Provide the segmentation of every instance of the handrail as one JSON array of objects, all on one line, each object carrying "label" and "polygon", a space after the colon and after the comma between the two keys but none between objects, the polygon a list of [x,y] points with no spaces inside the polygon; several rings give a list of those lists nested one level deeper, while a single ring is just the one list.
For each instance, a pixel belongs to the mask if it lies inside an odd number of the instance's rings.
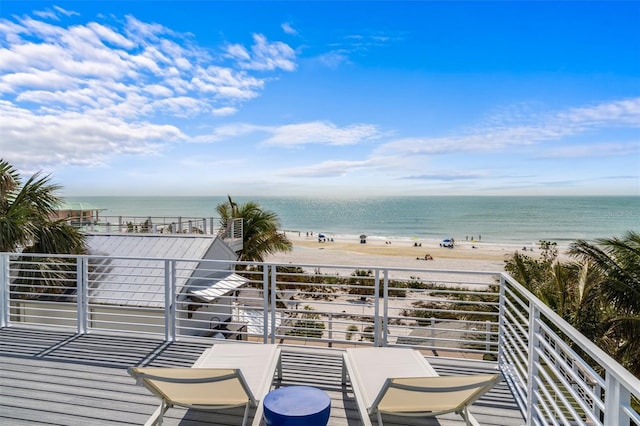
[{"label": "handrail", "polygon": [[583,335],[550,308],[542,302],[523,286],[507,274],[503,274],[504,278],[521,293],[525,295],[529,301],[557,327],[564,333],[569,336],[599,364],[608,366],[608,370],[620,381],[628,388],[640,390],[640,380],[623,367],[615,360]]},{"label": "handrail", "polygon": [[[0,326],[7,327],[25,324],[74,328],[81,334],[97,331],[150,333],[171,341],[187,337],[207,339],[219,335],[243,339],[256,338],[266,343],[297,342],[332,345],[343,344],[385,346],[410,346],[444,356],[462,354],[499,355],[497,362],[526,420],[527,425],[584,421],[607,426],[640,422],[640,414],[631,405],[631,397],[640,398],[640,381],[539,300],[522,285],[504,272],[440,270],[413,268],[374,267],[367,265],[285,264],[154,257],[0,253]],[[370,275],[356,277],[355,270],[372,270]],[[590,361],[581,358],[577,352],[584,352]],[[233,272],[232,281],[223,281]],[[56,269],[62,260],[69,262]],[[16,281],[22,273],[23,282]],[[57,272],[47,275],[47,269]]]}]

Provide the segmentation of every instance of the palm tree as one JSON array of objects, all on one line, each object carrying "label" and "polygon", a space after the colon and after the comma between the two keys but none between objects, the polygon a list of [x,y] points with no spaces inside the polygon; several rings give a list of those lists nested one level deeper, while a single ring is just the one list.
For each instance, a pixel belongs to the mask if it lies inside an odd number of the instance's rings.
[{"label": "palm tree", "polygon": [[601,274],[589,261],[579,262],[560,262],[557,258],[556,244],[543,241],[540,244],[541,253],[539,258],[534,258],[515,251],[511,258],[506,260],[505,269],[515,279],[580,332],[609,353],[614,353],[610,350],[613,345],[610,332],[614,311],[608,303],[601,298],[600,291]]},{"label": "palm tree", "polygon": [[279,219],[276,213],[263,209],[260,205],[254,202],[249,202],[239,205],[229,196],[228,201],[217,206],[216,210],[220,216],[220,223],[223,229],[226,229],[228,224],[234,219],[243,218],[243,248],[239,253],[239,260],[244,261],[251,261],[264,262],[266,256],[278,252],[287,252],[292,250],[292,243],[288,240],[284,234],[279,232]]},{"label": "palm tree", "polygon": [[[50,182],[50,176],[43,176],[39,173],[34,174],[22,185],[20,176],[15,168],[7,161],[0,159],[0,252],[42,253],[47,254],[83,254],[87,252],[84,234],[64,221],[50,219],[57,208],[61,203],[61,199],[54,194],[61,187]],[[20,267],[20,276],[15,279],[12,291],[17,291],[24,297],[33,297],[33,293],[41,293],[47,285],[64,286],[64,277],[74,268],[67,259],[50,257],[31,258]],[[34,280],[30,277],[39,277]]]},{"label": "palm tree", "polygon": [[570,251],[573,256],[585,262],[590,262],[600,275],[599,292],[601,296],[615,312],[608,335],[612,343],[614,356],[635,374],[640,377],[640,233],[630,231],[622,238],[615,237],[608,239],[598,239],[594,245],[582,240],[578,240]]},{"label": "palm tree", "polygon": [[25,184],[21,186],[21,179],[16,169],[6,161],[0,158],[0,252],[13,252],[19,250],[36,253],[79,254],[86,253],[85,237],[82,233],[62,220],[52,220],[51,217],[62,200],[54,194],[62,187],[50,183],[50,176],[42,176],[39,172],[30,177]]}]

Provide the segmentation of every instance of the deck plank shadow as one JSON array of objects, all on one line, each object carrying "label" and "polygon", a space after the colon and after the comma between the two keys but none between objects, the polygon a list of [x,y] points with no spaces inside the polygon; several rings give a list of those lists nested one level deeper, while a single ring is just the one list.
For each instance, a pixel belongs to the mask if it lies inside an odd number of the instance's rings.
[{"label": "deck plank shadow", "polygon": [[[183,341],[168,343],[158,339],[136,336],[115,336],[98,334],[78,335],[71,331],[67,332],[11,327],[0,330],[0,425],[15,425],[142,425],[157,407],[158,401],[126,373],[126,368],[135,365],[189,367],[212,342],[203,341]],[[342,359],[340,350],[305,347],[283,346],[283,380],[274,382],[273,386],[309,385],[322,389],[330,396],[332,405],[329,426],[357,426],[361,424],[351,386],[341,384]],[[513,426],[523,424],[523,419],[504,381],[473,406],[472,411],[482,425]],[[225,426],[240,425],[243,410],[228,410],[217,412],[201,412],[175,408],[168,411],[164,424],[185,426],[206,425]],[[491,372],[494,365],[466,360],[437,359],[427,358],[440,374],[467,374],[475,372]],[[449,415],[430,421],[401,418],[385,418],[385,426],[430,425],[456,426],[465,424],[459,416]]]}]

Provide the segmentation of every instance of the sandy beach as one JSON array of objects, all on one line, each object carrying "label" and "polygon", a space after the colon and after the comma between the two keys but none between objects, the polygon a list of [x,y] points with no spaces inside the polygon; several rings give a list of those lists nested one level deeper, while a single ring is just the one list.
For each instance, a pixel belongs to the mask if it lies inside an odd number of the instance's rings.
[{"label": "sandy beach", "polygon": [[[287,236],[293,244],[293,251],[286,253],[278,253],[269,257],[266,261],[281,263],[305,264],[396,267],[401,268],[413,268],[484,271],[502,271],[507,257],[523,247],[518,247],[485,243],[481,241],[468,241],[456,242],[455,248],[439,247],[439,241],[423,241],[368,239],[364,244],[357,240],[335,239],[319,243],[317,236],[288,232]],[[528,246],[527,254],[535,256],[539,250]]]}]

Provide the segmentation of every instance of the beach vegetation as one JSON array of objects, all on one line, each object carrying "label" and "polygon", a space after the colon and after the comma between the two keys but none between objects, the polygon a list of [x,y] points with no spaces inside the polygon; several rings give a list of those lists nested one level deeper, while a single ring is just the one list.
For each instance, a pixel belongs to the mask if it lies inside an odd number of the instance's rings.
[{"label": "beach vegetation", "polygon": [[283,232],[279,232],[280,226],[278,215],[274,212],[263,209],[258,203],[250,202],[238,205],[229,195],[227,202],[217,205],[216,210],[220,217],[220,224],[222,229],[227,229],[228,225],[235,219],[243,219],[243,247],[238,253],[240,261],[249,261],[264,262],[267,256],[279,252],[288,252],[292,250],[292,244]]},{"label": "beach vegetation", "polygon": [[308,305],[305,305],[299,319],[296,320],[292,328],[286,332],[286,335],[299,337],[322,338],[325,327],[324,323],[320,319],[320,315],[314,311],[312,307]]},{"label": "beach vegetation", "polygon": [[[595,295],[609,307],[605,312],[605,317],[607,321],[607,330],[601,339],[606,345],[604,349],[609,351],[619,362],[640,378],[640,233],[630,231],[621,238],[615,237],[607,239],[598,239],[594,245],[583,240],[577,240],[569,253],[583,263],[589,266],[597,282],[590,284],[596,288]],[[586,324],[592,326],[591,321]]]},{"label": "beach vegetation", "polygon": [[372,324],[368,326],[364,327],[363,331],[361,335],[360,341],[368,341],[372,342],[375,340],[374,337],[374,332],[375,328]]},{"label": "beach vegetation", "polygon": [[414,276],[410,276],[410,278],[407,282],[406,285],[409,289],[424,290],[431,288],[432,288],[436,285],[433,283],[429,283],[421,280],[420,277]]},{"label": "beach vegetation", "polygon": [[634,374],[640,377],[640,233],[629,232],[622,238],[599,239],[593,244],[580,239],[572,244],[569,253],[573,258],[567,262],[558,259],[555,243],[540,241],[541,256],[537,259],[519,252],[506,259],[505,270],[544,303]]},{"label": "beach vegetation", "polygon": [[[0,159],[0,252],[13,252],[59,254],[85,254],[87,250],[85,235],[78,229],[63,219],[54,219],[56,209],[62,204],[62,200],[57,194],[61,187],[51,182],[51,177],[38,172],[31,176],[23,183],[21,177],[15,167],[3,159]],[[35,258],[24,259],[20,258],[19,275],[14,282],[12,289],[21,298],[41,297],[44,288],[51,285],[55,290],[47,290],[51,295],[72,292],[75,285],[75,261],[57,257],[44,256]],[[37,274],[39,281],[34,281]]]},{"label": "beach vegetation", "polygon": [[[348,294],[359,295],[363,297],[370,296],[375,296],[376,292],[374,275],[372,270],[355,270],[347,281],[348,289]],[[388,295],[391,297],[406,297],[406,290],[407,284],[403,281],[389,281],[388,290]],[[383,288],[384,282],[380,278],[378,286],[378,296],[383,297]]]},{"label": "beach vegetation", "polygon": [[347,341],[351,341],[353,337],[354,333],[358,331],[358,327],[356,325],[352,324],[350,324],[347,328],[345,338]]}]

